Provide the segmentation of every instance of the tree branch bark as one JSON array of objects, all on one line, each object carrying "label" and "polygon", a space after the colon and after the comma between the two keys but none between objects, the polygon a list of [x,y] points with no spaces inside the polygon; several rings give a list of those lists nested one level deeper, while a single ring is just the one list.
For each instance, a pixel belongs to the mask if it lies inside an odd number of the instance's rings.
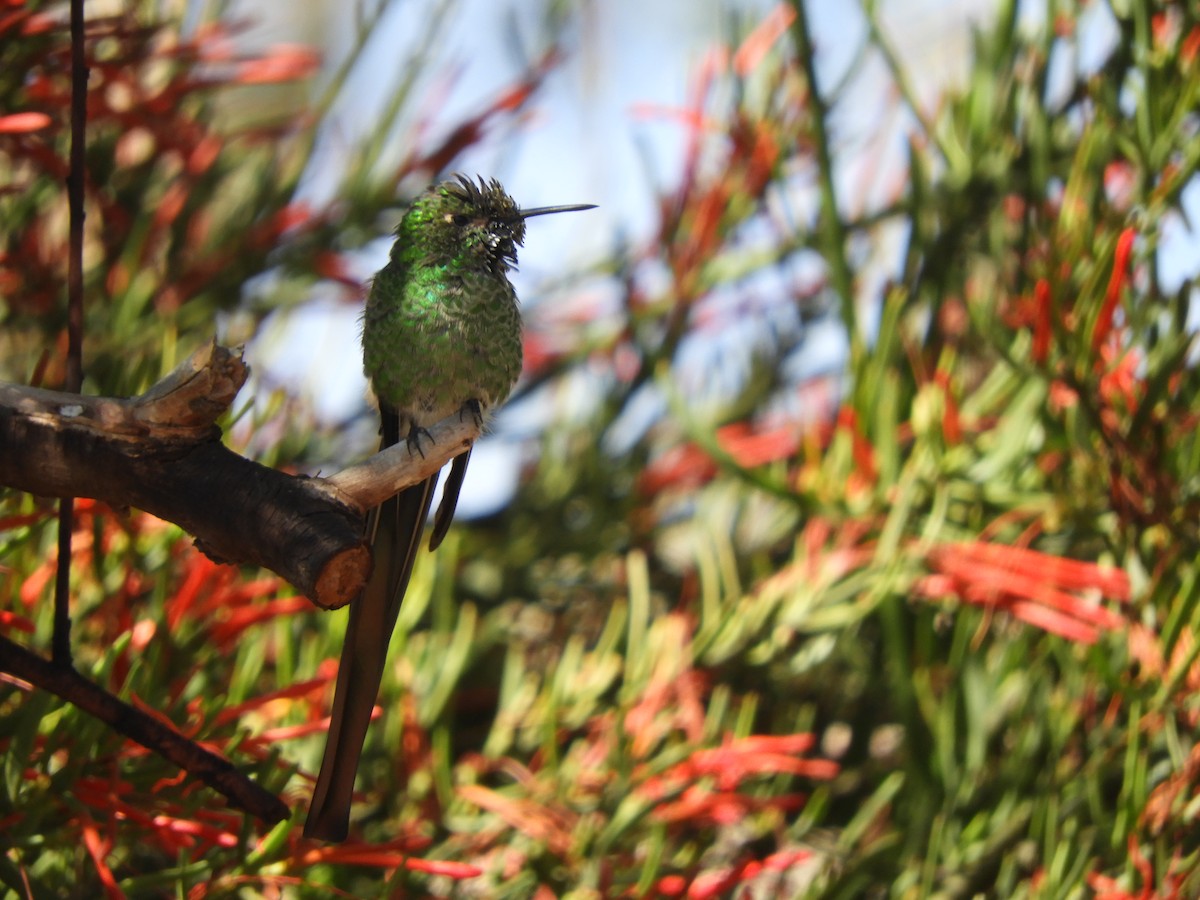
[{"label": "tree branch bark", "polygon": [[452,416],[428,430],[435,444],[424,444],[424,456],[411,454],[403,443],[325,478],[286,474],[241,457],[222,445],[216,420],[229,406],[249,373],[240,355],[214,344],[204,348],[144,394],[134,398],[91,397],[0,383],[0,484],[47,497],[79,496],[100,500],[118,508],[135,507],[181,526],[196,538],[197,547],[217,562],[258,564],[279,574],[317,605],[330,610],[344,605],[360,593],[370,573],[371,555],[364,539],[365,512],[399,491],[426,478],[472,444],[481,431],[471,416]]}]

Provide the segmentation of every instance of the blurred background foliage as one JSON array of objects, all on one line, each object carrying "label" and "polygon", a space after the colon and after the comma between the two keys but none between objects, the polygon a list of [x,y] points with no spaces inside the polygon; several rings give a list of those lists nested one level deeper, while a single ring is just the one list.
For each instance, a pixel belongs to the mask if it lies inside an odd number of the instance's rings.
[{"label": "blurred background foliage", "polygon": [[[679,184],[659,189],[652,237],[623,243],[588,271],[556,273],[555,305],[530,311],[522,403],[541,407],[543,421],[511,505],[463,526],[415,571],[361,772],[352,843],[318,847],[299,837],[345,622],[315,610],[272,575],[210,564],[173,525],[81,501],[73,554],[76,665],[92,679],[220,751],[294,806],[296,818],[269,831],[74,709],[9,677],[0,692],[0,881],[17,896],[254,896],[669,897],[1184,897],[1198,894],[1198,445],[1192,280],[1166,285],[1159,250],[1168,231],[1188,227],[1182,200],[1196,173],[1200,22],[1189,3],[1045,4],[1032,26],[1007,2],[975,37],[968,78],[931,107],[917,96],[872,2],[861,58],[883,63],[895,108],[909,122],[905,172],[885,201],[858,211],[835,167],[841,87],[817,80],[808,12],[797,0],[741,25],[696,68]],[[409,193],[454,165],[493,122],[514,128],[568,46],[571,4],[556,5],[528,73],[439,139],[384,150],[414,96],[415,72],[400,80],[327,205],[297,199],[324,122],[383,6],[360,14],[358,48],[314,89],[317,55],[297,46],[244,53],[227,18],[183,25],[165,5],[146,2],[97,9],[89,23],[86,391],[120,395],[142,390],[216,330],[240,341],[270,313],[329,285],[360,302],[353,252],[392,227]],[[0,375],[55,388],[64,373],[65,177],[69,45],[64,4],[13,0],[0,15]],[[54,559],[53,506],[11,491],[0,497],[0,627],[36,648],[48,646]],[[247,398],[231,441],[271,465],[308,469],[341,447],[339,433],[281,390]],[[843,370],[824,374],[797,369],[817,321],[838,324],[847,348]],[[1080,67],[1079,17],[1103,8],[1116,37],[1095,70]],[[889,281],[871,280],[872,253],[887,239],[902,249]]]}]

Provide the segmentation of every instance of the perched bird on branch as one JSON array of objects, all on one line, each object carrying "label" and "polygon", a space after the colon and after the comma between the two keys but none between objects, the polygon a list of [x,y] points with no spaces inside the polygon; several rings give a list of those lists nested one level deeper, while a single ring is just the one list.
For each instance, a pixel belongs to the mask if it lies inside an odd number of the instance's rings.
[{"label": "perched bird on branch", "polygon": [[[591,204],[520,209],[496,180],[476,182],[462,176],[431,186],[416,199],[399,224],[388,264],[373,279],[363,319],[364,370],[380,403],[382,447],[405,441],[411,453],[423,453],[421,443],[430,439],[426,428],[455,413],[481,420],[508,397],[522,367],[521,321],[516,294],[507,276],[525,236],[525,220],[533,216],[594,208]],[[437,473],[382,504],[370,517],[375,568],[363,594],[350,604],[350,617],[340,664],[327,743],[304,831],[306,836],[335,842],[346,838],[354,780],[369,721],[377,697],[390,640],[425,527],[437,479]],[[449,528],[470,455],[469,449],[453,459],[431,534],[430,550],[437,548]]]}]

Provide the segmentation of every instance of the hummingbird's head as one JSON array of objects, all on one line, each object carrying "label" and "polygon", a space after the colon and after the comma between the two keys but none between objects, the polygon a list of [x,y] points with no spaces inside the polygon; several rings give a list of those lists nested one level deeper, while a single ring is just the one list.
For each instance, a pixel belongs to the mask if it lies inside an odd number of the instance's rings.
[{"label": "hummingbird's head", "polygon": [[523,244],[525,233],[524,219],[518,206],[495,178],[486,183],[481,177],[477,183],[459,174],[454,181],[443,182],[435,188],[440,200],[442,223],[454,236],[455,243],[461,248],[468,260],[479,263],[497,274],[504,273],[517,264],[517,247]]},{"label": "hummingbird's head", "polygon": [[481,178],[476,182],[458,174],[455,179],[433,185],[419,196],[401,222],[393,255],[404,254],[409,260],[429,264],[442,264],[452,261],[501,276],[517,264],[517,247],[524,243],[525,219],[531,216],[593,208],[589,205],[546,207],[522,210],[496,179],[486,182]]}]

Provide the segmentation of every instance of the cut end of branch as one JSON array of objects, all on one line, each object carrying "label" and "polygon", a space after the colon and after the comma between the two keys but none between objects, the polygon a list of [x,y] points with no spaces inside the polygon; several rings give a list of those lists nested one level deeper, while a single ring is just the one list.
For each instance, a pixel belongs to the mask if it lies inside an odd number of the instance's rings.
[{"label": "cut end of branch", "polygon": [[344,606],[360,594],[365,586],[371,570],[371,553],[365,545],[360,545],[337,554],[330,558],[317,580],[315,592],[310,599],[319,607],[329,610],[337,609]]}]

